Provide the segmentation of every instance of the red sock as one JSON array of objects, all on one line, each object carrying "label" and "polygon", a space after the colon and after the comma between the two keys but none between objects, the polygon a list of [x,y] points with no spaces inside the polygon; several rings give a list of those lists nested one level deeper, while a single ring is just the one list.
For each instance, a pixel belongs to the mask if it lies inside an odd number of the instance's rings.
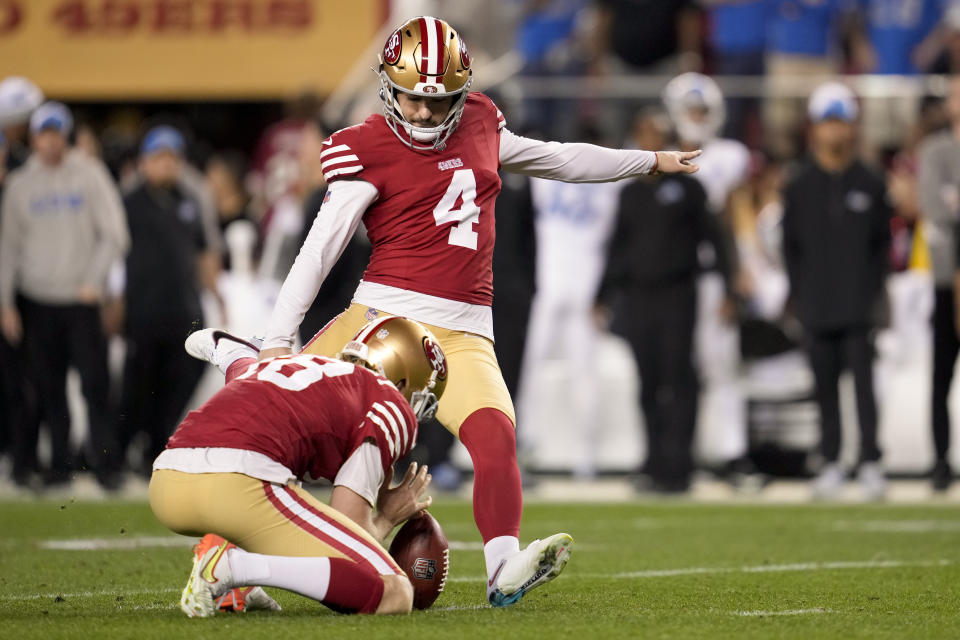
[{"label": "red sock", "polygon": [[240,358],[236,360],[228,366],[225,376],[225,383],[229,383],[238,376],[242,374],[252,363],[256,362],[256,358],[252,357],[248,357],[246,358]]},{"label": "red sock", "polygon": [[370,614],[375,613],[382,598],[385,586],[382,577],[371,569],[350,560],[342,558],[330,558],[330,578],[326,596],[323,600],[323,604],[336,611],[343,613],[363,613]]},{"label": "red sock", "polygon": [[497,409],[487,408],[472,413],[461,426],[459,436],[472,458],[475,475],[473,497],[473,508],[476,524],[485,543],[494,537],[505,536],[518,537],[522,513],[522,495],[521,478],[516,457],[516,439],[513,424],[507,415]]}]

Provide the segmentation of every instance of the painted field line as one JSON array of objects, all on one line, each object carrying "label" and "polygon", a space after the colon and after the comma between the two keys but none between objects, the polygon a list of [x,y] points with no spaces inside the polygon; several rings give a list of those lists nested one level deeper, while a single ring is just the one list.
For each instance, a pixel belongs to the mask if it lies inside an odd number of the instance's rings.
[{"label": "painted field line", "polygon": [[940,567],[955,564],[950,560],[918,561],[880,560],[876,561],[843,561],[800,563],[733,567],[697,567],[674,569],[651,570],[631,572],[617,573],[610,575],[584,575],[581,577],[607,577],[620,579],[652,578],[704,574],[804,572],[809,571],[895,568],[912,567]]},{"label": "painted field line", "polygon": [[[954,561],[946,560],[918,561],[881,560],[883,561],[840,561],[730,567],[692,567],[669,569],[655,569],[630,572],[595,574],[566,574],[565,579],[652,579],[678,576],[701,575],[796,572],[833,570],[878,569],[918,567],[942,567],[955,565]],[[476,575],[474,576],[454,576],[448,578],[447,582],[482,582],[486,577]]]},{"label": "painted field line", "polygon": [[960,531],[960,520],[873,520],[859,521],[839,520],[834,522],[830,528],[830,531],[864,533],[919,533],[956,532]]},{"label": "painted field line", "polygon": [[432,607],[431,611],[455,611],[476,610],[492,608],[490,604],[482,603],[484,604],[464,605],[452,605],[444,607]]},{"label": "painted field line", "polygon": [[187,548],[196,544],[199,539],[185,536],[131,536],[122,538],[83,538],[52,540],[42,540],[37,543],[37,548],[48,550],[85,551],[112,550],[129,550],[151,548]]},{"label": "painted field line", "polygon": [[769,611],[757,610],[759,611],[735,611],[731,614],[742,617],[761,617],[784,616],[808,615],[815,614],[832,613],[832,610],[823,608],[811,608],[809,609],[777,610]]},{"label": "painted field line", "polygon": [[111,589],[92,591],[68,592],[31,593],[13,594],[0,594],[0,601],[34,600],[45,599],[53,599],[60,597],[65,599],[78,598],[87,598],[107,596],[156,595],[182,592],[183,587],[154,589]]}]

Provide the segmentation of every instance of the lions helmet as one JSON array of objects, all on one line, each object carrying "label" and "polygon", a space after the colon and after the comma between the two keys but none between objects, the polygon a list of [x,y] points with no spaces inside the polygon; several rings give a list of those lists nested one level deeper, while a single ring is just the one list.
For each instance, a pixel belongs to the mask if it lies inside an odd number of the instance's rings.
[{"label": "lions helmet", "polygon": [[[412,148],[420,150],[442,149],[461,118],[472,79],[471,61],[465,45],[457,32],[445,21],[427,15],[411,19],[392,32],[379,55],[380,94],[387,123],[402,142]],[[453,102],[445,119],[439,126],[429,127],[418,126],[406,121],[396,101],[397,92],[426,97],[453,97]]]},{"label": "lions helmet", "polygon": [[698,73],[690,72],[675,77],[668,83],[663,92],[663,102],[682,142],[701,145],[716,137],[722,128],[726,117],[723,94],[714,80],[707,76]]},{"label": "lions helmet", "polygon": [[407,318],[395,316],[383,316],[363,326],[337,355],[339,359],[361,365],[379,374],[394,384],[409,403],[420,422],[433,418],[447,381],[448,369],[444,354],[438,342],[431,332],[422,325]]},{"label": "lions helmet", "polygon": [[0,128],[25,123],[29,120],[31,113],[44,102],[44,94],[34,83],[25,77],[15,76],[9,76],[0,81]]}]

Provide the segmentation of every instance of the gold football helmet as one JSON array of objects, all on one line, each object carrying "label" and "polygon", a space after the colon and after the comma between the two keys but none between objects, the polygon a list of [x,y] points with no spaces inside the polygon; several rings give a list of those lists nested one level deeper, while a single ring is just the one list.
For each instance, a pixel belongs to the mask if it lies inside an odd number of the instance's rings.
[{"label": "gold football helmet", "polygon": [[365,325],[337,355],[340,359],[363,366],[376,372],[394,384],[410,404],[420,422],[433,418],[447,381],[448,369],[444,354],[438,342],[431,332],[422,325],[407,318],[395,316],[383,316]]},{"label": "gold football helmet", "polygon": [[[461,118],[472,78],[471,61],[465,45],[457,32],[445,21],[427,16],[420,16],[407,21],[391,34],[379,56],[380,95],[387,123],[400,140],[412,148],[420,150],[442,149]],[[453,102],[444,121],[436,127],[416,126],[405,119],[395,100],[397,91],[419,96],[434,97],[453,96]]]}]

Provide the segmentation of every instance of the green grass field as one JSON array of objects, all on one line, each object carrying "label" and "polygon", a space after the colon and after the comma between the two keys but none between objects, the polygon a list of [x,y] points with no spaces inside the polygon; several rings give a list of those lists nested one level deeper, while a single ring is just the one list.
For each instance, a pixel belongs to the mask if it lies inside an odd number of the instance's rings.
[{"label": "green grass field", "polygon": [[[339,616],[297,595],[270,590],[286,610],[279,613],[219,614],[214,619],[188,620],[176,606],[192,557],[186,539],[171,540],[144,503],[83,503],[40,501],[0,503],[0,638],[304,638],[688,638],[960,638],[960,509],[946,506],[710,506],[678,503],[578,504],[530,504],[525,508],[524,540],[565,529],[576,538],[575,552],[563,576],[511,608],[497,611],[483,605],[482,559],[469,505],[462,502],[441,502],[431,509],[453,542],[450,582],[433,609],[402,618]],[[57,548],[63,541],[100,539],[110,549],[72,550]]]}]

